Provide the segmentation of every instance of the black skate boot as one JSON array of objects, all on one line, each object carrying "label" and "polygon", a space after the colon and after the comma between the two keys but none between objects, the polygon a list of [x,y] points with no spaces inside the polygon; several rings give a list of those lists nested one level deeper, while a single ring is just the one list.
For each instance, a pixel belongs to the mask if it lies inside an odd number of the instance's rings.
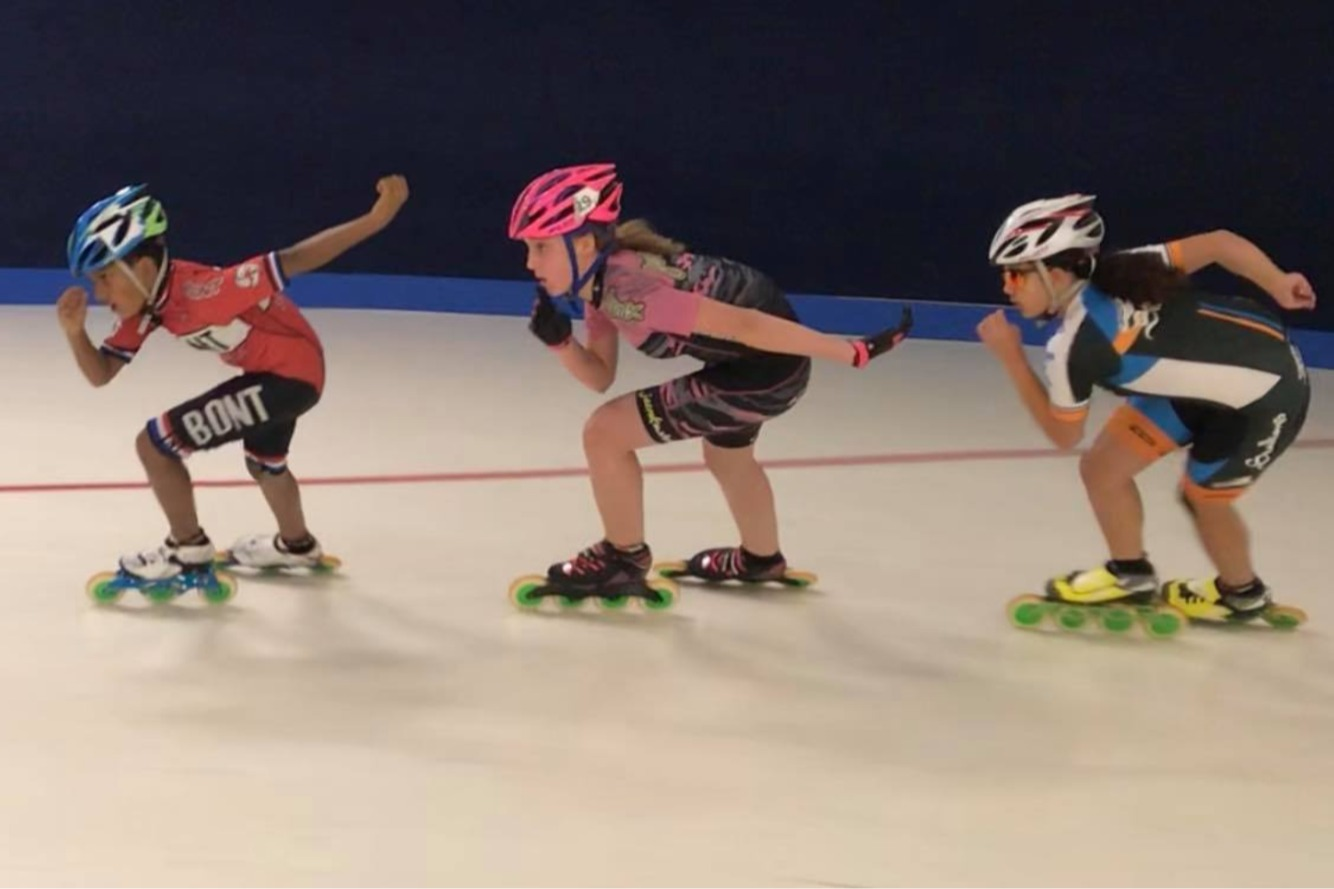
[{"label": "black skate boot", "polygon": [[789,571],[781,551],[771,556],[758,556],[741,547],[720,547],[702,550],[685,562],[664,563],[655,567],[663,577],[690,577],[709,583],[736,581],[746,584],[773,582],[795,587],[808,586],[816,581],[815,575],[805,572]]},{"label": "black skate boot", "polygon": [[674,582],[657,578],[650,581],[647,577],[652,561],[651,552],[645,544],[634,550],[622,550],[603,540],[583,550],[572,559],[551,565],[545,578],[531,576],[518,579],[511,587],[511,598],[519,607],[527,609],[539,607],[545,598],[555,598],[562,607],[577,608],[587,599],[593,599],[602,609],[615,610],[624,608],[632,598],[649,610],[661,610],[672,607],[679,593]]}]

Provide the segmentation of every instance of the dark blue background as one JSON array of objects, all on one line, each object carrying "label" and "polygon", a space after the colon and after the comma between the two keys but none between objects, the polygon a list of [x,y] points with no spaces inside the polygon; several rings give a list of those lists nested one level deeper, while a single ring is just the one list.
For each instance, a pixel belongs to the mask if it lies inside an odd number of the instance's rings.
[{"label": "dark blue background", "polygon": [[[8,0],[0,29],[6,199],[0,206],[0,266],[60,266],[69,225],[88,202],[128,182],[146,180],[168,205],[176,254],[221,263],[286,243],[368,208],[375,177],[392,170],[408,174],[414,198],[394,227],[329,270],[497,278],[523,278],[521,251],[504,238],[510,202],[531,176],[548,167],[587,160],[615,159],[627,180],[627,208],[699,249],[731,255],[766,269],[793,292],[975,301],[999,298],[984,252],[995,226],[1014,203],[1073,190],[1098,193],[1114,246],[1164,239],[1214,227],[1233,227],[1266,247],[1281,265],[1306,271],[1334,306],[1329,217],[1333,12],[1320,3],[1030,4],[851,2],[679,2],[167,3],[66,3]],[[1297,322],[1334,327],[1330,305]]]}]

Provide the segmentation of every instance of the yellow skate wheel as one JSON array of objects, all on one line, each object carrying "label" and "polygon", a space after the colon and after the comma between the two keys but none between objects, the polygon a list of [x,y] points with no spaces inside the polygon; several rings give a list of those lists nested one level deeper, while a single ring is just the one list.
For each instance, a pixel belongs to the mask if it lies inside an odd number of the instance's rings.
[{"label": "yellow skate wheel", "polygon": [[785,573],[779,581],[788,586],[800,588],[805,588],[813,585],[818,582],[818,576],[811,572],[795,570],[790,570]]},{"label": "yellow skate wheel", "polygon": [[1012,599],[1007,605],[1007,615],[1013,626],[1022,629],[1034,629],[1040,626],[1047,610],[1047,601],[1041,597],[1031,594],[1025,594]]},{"label": "yellow skate wheel", "polygon": [[646,580],[646,587],[656,595],[656,599],[646,596],[639,598],[640,606],[649,611],[663,611],[671,608],[679,597],[679,587],[674,581],[664,578]]},{"label": "yellow skate wheel", "polygon": [[93,576],[86,585],[86,593],[97,604],[111,604],[120,600],[124,593],[125,588],[114,583],[117,572],[101,572]]},{"label": "yellow skate wheel", "polygon": [[523,610],[535,610],[541,607],[544,598],[536,593],[546,584],[546,578],[538,575],[529,575],[517,579],[511,584],[508,594],[511,601],[515,606]]},{"label": "yellow skate wheel", "polygon": [[1294,606],[1278,605],[1272,605],[1263,610],[1261,618],[1273,628],[1291,631],[1307,621],[1307,615],[1303,610]]}]

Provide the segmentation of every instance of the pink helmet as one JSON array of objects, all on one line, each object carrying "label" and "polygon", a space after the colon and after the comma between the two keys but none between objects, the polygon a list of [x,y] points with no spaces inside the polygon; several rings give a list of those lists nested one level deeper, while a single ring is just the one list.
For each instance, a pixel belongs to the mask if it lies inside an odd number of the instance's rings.
[{"label": "pink helmet", "polygon": [[557,169],[543,174],[532,181],[521,193],[512,210],[509,225],[509,237],[513,239],[554,237],[578,232],[587,223],[611,224],[619,218],[622,184],[617,177],[614,163],[597,163]]}]

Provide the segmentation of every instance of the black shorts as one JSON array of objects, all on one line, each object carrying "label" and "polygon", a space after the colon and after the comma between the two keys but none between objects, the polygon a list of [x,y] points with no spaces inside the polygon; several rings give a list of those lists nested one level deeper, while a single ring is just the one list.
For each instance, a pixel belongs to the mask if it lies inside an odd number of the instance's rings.
[{"label": "black shorts", "polygon": [[248,457],[271,468],[283,467],[295,430],[297,418],[312,408],[320,399],[320,393],[311,383],[268,373],[247,373],[232,378],[203,394],[172,408],[147,424],[148,435],[163,453],[183,457],[195,451],[212,449],[237,440],[242,440]]},{"label": "black shorts", "polygon": [[1263,474],[1295,441],[1306,419],[1310,398],[1309,381],[1304,375],[1281,378],[1262,398],[1240,410],[1197,402],[1142,395],[1130,398],[1127,404],[1149,419],[1178,446],[1189,446],[1185,483],[1203,495],[1226,499],[1241,494]]},{"label": "black shorts", "polygon": [[707,366],[692,374],[637,391],[634,395],[641,419],[652,438],[660,443],[699,437],[718,447],[743,449],[754,443],[764,422],[782,414],[796,404],[807,388],[811,371],[811,360],[807,357],[772,354],[765,354]]}]

